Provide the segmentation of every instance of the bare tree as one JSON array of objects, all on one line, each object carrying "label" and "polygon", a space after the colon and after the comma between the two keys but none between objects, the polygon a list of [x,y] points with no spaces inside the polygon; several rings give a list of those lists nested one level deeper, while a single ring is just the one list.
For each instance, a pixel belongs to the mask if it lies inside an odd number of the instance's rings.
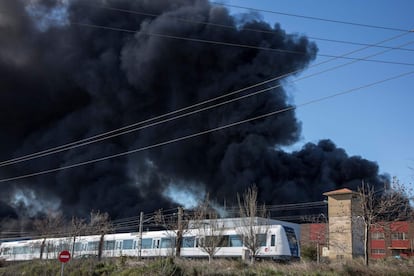
[{"label": "bare tree", "polygon": [[381,193],[379,191],[375,191],[373,186],[369,185],[368,183],[362,182],[361,187],[359,187],[358,192],[360,199],[361,215],[358,217],[363,220],[364,230],[364,259],[365,265],[369,266],[369,253],[370,229],[375,226],[377,228],[383,228],[392,222],[404,220],[411,216],[412,212],[409,202],[408,192],[405,186],[400,184],[396,178],[393,178],[392,186]]},{"label": "bare tree", "polygon": [[[168,215],[164,214],[162,209],[159,209],[156,213],[154,217],[155,222],[160,225],[164,227],[169,235],[169,239],[171,240],[171,255],[174,255],[179,258],[181,254],[181,245],[184,233],[188,230],[189,217],[185,216],[182,207],[178,207],[178,212],[171,215],[171,214]],[[175,254],[174,253],[175,250]]]},{"label": "bare tree", "polygon": [[43,260],[43,256],[46,246],[46,242],[48,238],[58,237],[61,233],[63,228],[64,222],[62,215],[59,213],[54,213],[56,214],[48,213],[45,218],[35,220],[34,225],[35,231],[39,234],[42,239],[42,242],[40,246],[40,253],[39,258]]},{"label": "bare tree", "polygon": [[104,247],[104,236],[109,233],[113,230],[113,226],[110,220],[109,214],[107,213],[100,213],[100,211],[92,211],[90,214],[90,225],[89,230],[91,234],[98,234],[100,235],[100,239],[98,245],[98,260],[101,260]]},{"label": "bare tree", "polygon": [[241,224],[238,228],[239,235],[240,235],[244,243],[245,247],[249,250],[250,256],[250,261],[252,265],[256,257],[260,248],[266,241],[266,234],[268,229],[268,225],[258,225],[258,217],[266,217],[266,210],[265,205],[261,206],[258,206],[257,199],[258,192],[256,186],[251,186],[243,195],[241,199],[238,193],[238,196],[237,194],[240,215],[241,219]]},{"label": "bare tree", "polygon": [[84,219],[78,218],[73,216],[70,225],[70,229],[69,229],[71,237],[72,237],[72,248],[71,253],[72,251],[72,257],[74,257],[76,248],[75,247],[76,242],[76,238],[84,234],[85,234],[87,226],[87,225]]},{"label": "bare tree", "polygon": [[209,264],[214,256],[220,249],[224,241],[224,226],[222,222],[220,222],[219,217],[217,211],[210,207],[209,196],[207,195],[205,199],[196,209],[194,213],[194,226],[198,230],[196,230],[199,237],[199,248],[203,251],[209,255]]}]

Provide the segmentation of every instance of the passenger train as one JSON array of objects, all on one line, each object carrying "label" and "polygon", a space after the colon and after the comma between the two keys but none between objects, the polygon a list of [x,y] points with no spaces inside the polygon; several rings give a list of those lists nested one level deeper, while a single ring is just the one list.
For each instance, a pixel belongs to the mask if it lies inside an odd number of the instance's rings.
[{"label": "passenger train", "polygon": [[[104,236],[102,258],[109,257],[133,256],[146,258],[150,257],[169,256],[175,255],[175,249],[176,231],[154,231],[108,234]],[[262,218],[255,218],[253,230],[260,244],[257,250],[256,257],[278,260],[292,260],[300,258],[300,248],[297,240],[300,235],[300,228],[298,224]],[[73,258],[84,258],[98,255],[100,236],[96,235],[78,236],[73,243],[73,237],[50,238],[46,240],[42,259],[56,259],[62,250],[69,250]],[[246,258],[250,255],[248,250],[243,241],[243,235],[246,229],[242,222],[243,218],[236,218],[232,219],[219,219],[221,243],[213,257]],[[29,240],[11,241],[0,243],[0,258],[9,261],[18,261],[39,259],[42,239],[33,239]],[[180,256],[192,258],[209,257],[201,243],[204,239],[209,237],[205,227],[190,227],[183,233]],[[141,239],[141,247],[139,242]]]}]

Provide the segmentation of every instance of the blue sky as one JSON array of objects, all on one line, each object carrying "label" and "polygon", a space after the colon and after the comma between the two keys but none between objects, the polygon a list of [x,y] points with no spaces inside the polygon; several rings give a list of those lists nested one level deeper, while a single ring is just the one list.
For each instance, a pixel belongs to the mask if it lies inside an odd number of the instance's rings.
[{"label": "blue sky", "polygon": [[[414,73],[407,76],[339,97],[298,109],[297,115],[302,124],[302,140],[289,149],[293,150],[300,149],[303,144],[328,138],[334,141],[336,145],[345,149],[349,155],[358,155],[378,163],[381,173],[387,173],[391,176],[397,176],[402,183],[413,186],[414,178],[414,166],[414,148],[412,144],[414,137],[413,123],[414,115]],[[351,22],[409,30],[414,29],[414,1],[408,0],[387,1],[383,0],[358,0],[336,1],[320,0],[316,1],[304,0],[291,1],[287,0],[225,0],[221,3],[274,11]],[[362,61],[301,81],[294,81],[299,78],[350,61],[344,60],[336,60],[325,65],[312,68],[313,65],[330,58],[318,56],[308,69],[298,76],[290,78],[285,87],[292,98],[292,102],[299,105],[304,102],[381,80],[414,70],[414,66],[379,63]],[[402,33],[390,30],[361,27],[307,19],[262,12],[258,12],[263,19],[272,24],[277,22],[289,33],[297,33],[311,37],[374,44]],[[400,38],[387,42],[383,46],[408,48],[412,51],[394,50],[371,58],[372,59],[404,63],[414,63],[414,31]],[[354,45],[342,44],[311,39],[318,44],[319,54],[340,55],[364,47]],[[384,51],[384,49],[372,47],[351,56],[361,58]],[[246,9],[234,8],[230,9],[234,14],[246,12]]]}]

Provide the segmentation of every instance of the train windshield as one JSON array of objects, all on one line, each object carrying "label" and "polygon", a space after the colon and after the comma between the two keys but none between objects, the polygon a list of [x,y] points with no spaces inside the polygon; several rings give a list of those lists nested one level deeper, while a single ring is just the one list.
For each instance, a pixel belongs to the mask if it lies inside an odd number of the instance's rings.
[{"label": "train windshield", "polygon": [[293,228],[285,226],[284,225],[284,229],[286,233],[291,253],[292,257],[293,256],[299,257],[298,242]]}]

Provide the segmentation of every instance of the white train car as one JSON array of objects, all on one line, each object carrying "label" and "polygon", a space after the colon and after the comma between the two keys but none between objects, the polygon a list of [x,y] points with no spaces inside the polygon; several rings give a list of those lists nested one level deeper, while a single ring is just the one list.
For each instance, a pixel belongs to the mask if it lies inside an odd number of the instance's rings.
[{"label": "white train car", "polygon": [[[222,257],[241,258],[247,255],[248,249],[245,245],[243,239],[246,227],[242,217],[233,219],[221,219],[213,221],[220,226],[213,232],[208,228],[209,220],[204,221],[207,227],[197,227],[195,223],[190,223],[190,227],[183,234],[181,245],[181,256],[192,258],[209,257],[202,245],[203,239],[209,238],[212,233],[219,233],[221,242],[214,255],[215,258]],[[138,232],[110,234],[105,235],[103,244],[102,257],[138,256],[145,257],[174,256],[176,248],[176,231],[151,231],[142,233],[141,247],[139,243],[141,236]],[[300,251],[298,240],[300,233],[300,228],[298,224],[261,218],[255,218],[253,230],[259,243],[256,254],[257,258],[266,258],[278,260],[300,259]],[[100,238],[98,235],[76,237],[74,243],[72,237],[52,238],[46,240],[42,256],[43,259],[56,259],[60,251],[67,250],[71,252],[72,258],[84,258],[98,255]],[[43,240],[38,239],[18,241],[4,242],[0,245],[0,258],[10,261],[18,261],[40,259],[40,250]]]}]

